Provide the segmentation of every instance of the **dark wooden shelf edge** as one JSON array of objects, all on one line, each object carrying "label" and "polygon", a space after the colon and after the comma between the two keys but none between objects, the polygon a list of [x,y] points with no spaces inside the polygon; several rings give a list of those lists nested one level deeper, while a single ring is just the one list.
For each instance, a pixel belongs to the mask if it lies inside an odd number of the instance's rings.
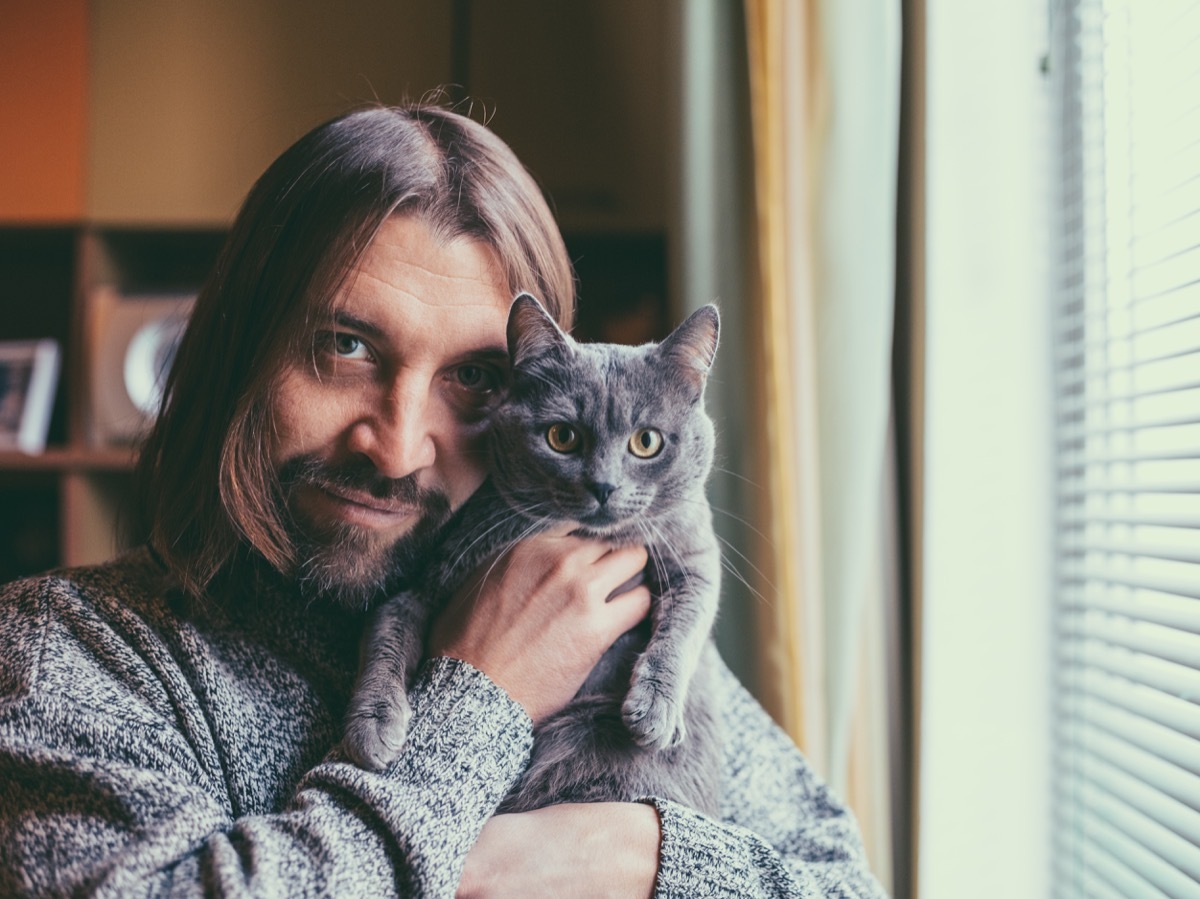
[{"label": "dark wooden shelf edge", "polygon": [[32,455],[14,451],[0,451],[0,471],[99,472],[113,472],[132,471],[136,460],[136,451],[131,448],[94,449],[88,448],[49,448],[41,454]]}]

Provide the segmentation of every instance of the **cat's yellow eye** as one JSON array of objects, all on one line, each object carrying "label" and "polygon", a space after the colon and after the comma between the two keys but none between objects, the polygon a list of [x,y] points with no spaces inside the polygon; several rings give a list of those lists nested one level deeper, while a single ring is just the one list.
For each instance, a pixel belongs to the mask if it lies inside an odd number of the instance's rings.
[{"label": "cat's yellow eye", "polygon": [[650,428],[640,428],[634,432],[629,441],[629,449],[635,456],[645,459],[653,458],[662,450],[664,443],[663,435],[657,430]]},{"label": "cat's yellow eye", "polygon": [[567,423],[555,423],[548,428],[546,436],[549,446],[558,453],[571,453],[580,447],[581,437],[577,429]]}]

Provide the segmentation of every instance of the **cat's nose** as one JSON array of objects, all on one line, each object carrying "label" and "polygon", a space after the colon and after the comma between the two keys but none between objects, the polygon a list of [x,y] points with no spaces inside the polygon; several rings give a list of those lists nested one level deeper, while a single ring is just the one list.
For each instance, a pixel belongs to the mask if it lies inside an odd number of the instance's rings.
[{"label": "cat's nose", "polygon": [[616,490],[616,486],[606,483],[591,483],[589,487],[590,492],[597,498],[601,506],[605,506],[609,498]]}]

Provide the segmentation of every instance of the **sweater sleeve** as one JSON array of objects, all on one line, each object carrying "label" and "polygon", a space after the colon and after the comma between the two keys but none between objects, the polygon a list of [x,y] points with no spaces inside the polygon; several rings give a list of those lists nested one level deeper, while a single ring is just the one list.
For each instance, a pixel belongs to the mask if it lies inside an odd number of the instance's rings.
[{"label": "sweater sleeve", "polygon": [[816,776],[792,742],[722,664],[719,679],[725,739],[721,784],[721,820],[717,820],[670,801],[656,798],[648,799],[658,811],[663,831],[655,899],[803,897],[844,897],[848,899],[878,899],[887,895],[868,868],[854,817]]},{"label": "sweater sleeve", "polygon": [[0,895],[207,896],[454,896],[466,855],[486,821],[524,768],[532,740],[530,722],[522,709],[482,673],[461,662],[441,658],[428,663],[411,693],[413,716],[401,757],[382,774],[363,771],[345,761],[337,749],[301,777],[292,797],[278,813],[238,816],[230,811],[227,794],[178,726],[127,697],[128,671],[103,679],[94,672],[126,664],[124,658],[94,659],[84,683],[56,691],[39,690],[36,669],[50,655],[72,649],[8,629],[0,658]]}]

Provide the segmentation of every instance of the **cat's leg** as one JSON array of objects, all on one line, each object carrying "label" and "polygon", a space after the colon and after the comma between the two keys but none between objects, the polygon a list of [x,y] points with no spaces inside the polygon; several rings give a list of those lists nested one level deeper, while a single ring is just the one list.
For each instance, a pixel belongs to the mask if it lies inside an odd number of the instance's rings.
[{"label": "cat's leg", "polygon": [[654,797],[670,799],[715,817],[719,813],[720,793],[720,768],[723,742],[711,675],[717,663],[715,647],[709,639],[687,693],[686,706],[687,739],[679,745],[662,752],[642,747],[630,764],[617,772],[627,799]]},{"label": "cat's leg", "polygon": [[[722,742],[709,671],[716,667],[716,659],[708,656],[697,671],[686,701],[688,739],[676,747],[662,751],[635,746],[621,717],[618,696],[579,697],[567,707],[536,728],[529,767],[500,808],[501,813],[526,811],[562,802],[628,801],[651,796],[675,800],[705,813],[717,814],[719,801],[719,770]],[[710,641],[707,652],[716,655]]]},{"label": "cat's leg", "polygon": [[403,743],[411,713],[406,687],[422,656],[425,631],[429,620],[430,604],[415,592],[405,592],[389,600],[378,608],[364,633],[361,650],[360,668],[347,713],[343,748],[352,760],[361,767],[371,770],[382,770],[396,758]]},{"label": "cat's leg", "polygon": [[659,750],[680,745],[686,736],[685,709],[687,692],[710,634],[718,603],[720,562],[714,542],[711,552],[689,555],[689,567],[678,566],[668,573],[667,581],[671,586],[660,594],[654,603],[652,632],[645,650],[634,666],[629,690],[622,705],[622,717],[638,745]]}]

